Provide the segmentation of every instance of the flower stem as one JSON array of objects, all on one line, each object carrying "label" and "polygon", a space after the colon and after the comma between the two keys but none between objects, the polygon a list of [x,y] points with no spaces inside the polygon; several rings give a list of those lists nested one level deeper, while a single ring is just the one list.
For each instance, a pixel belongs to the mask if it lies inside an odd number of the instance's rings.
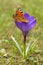
[{"label": "flower stem", "polygon": [[25,54],[26,50],[26,35],[24,35],[24,60],[25,58],[26,52]]},{"label": "flower stem", "polygon": [[26,43],[26,35],[24,35],[24,46]]}]

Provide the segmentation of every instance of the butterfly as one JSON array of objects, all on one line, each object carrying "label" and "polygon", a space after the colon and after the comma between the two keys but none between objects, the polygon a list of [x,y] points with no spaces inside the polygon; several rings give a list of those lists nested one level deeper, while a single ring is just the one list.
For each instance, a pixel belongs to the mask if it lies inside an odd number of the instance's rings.
[{"label": "butterfly", "polygon": [[14,17],[15,21],[20,22],[27,22],[27,19],[24,18],[24,15],[21,9],[19,8],[18,8],[15,14],[14,16],[13,14],[13,19]]}]

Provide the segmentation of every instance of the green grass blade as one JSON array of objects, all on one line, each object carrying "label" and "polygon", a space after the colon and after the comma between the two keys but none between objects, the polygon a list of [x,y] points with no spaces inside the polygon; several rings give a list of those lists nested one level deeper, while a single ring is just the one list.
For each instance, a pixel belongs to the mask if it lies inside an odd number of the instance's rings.
[{"label": "green grass blade", "polygon": [[34,48],[36,44],[36,42],[38,39],[38,38],[34,41],[35,42],[31,44],[29,48],[27,54],[26,52],[27,55],[26,56],[32,52],[33,52]]},{"label": "green grass blade", "polygon": [[23,53],[22,50],[20,46],[17,42],[13,36],[11,36],[12,39],[15,43],[17,48],[23,57]]},{"label": "green grass blade", "polygon": [[28,44],[28,45],[26,49],[26,56],[27,54],[31,44],[31,40]]},{"label": "green grass blade", "polygon": [[40,38],[38,37],[32,44],[30,48],[30,49],[32,52],[36,49],[34,49],[37,43],[37,40]]},{"label": "green grass blade", "polygon": [[35,53],[43,53],[43,50],[34,50]]}]

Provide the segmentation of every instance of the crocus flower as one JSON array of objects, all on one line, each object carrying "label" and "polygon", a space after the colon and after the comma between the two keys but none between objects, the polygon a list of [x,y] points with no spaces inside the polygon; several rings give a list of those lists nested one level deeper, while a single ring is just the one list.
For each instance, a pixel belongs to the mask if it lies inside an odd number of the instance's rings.
[{"label": "crocus flower", "polygon": [[16,26],[23,32],[24,38],[24,45],[26,42],[26,36],[29,30],[31,30],[36,24],[36,18],[35,20],[34,16],[30,16],[28,13],[24,13],[24,18],[28,20],[27,22],[19,22],[15,21]]}]

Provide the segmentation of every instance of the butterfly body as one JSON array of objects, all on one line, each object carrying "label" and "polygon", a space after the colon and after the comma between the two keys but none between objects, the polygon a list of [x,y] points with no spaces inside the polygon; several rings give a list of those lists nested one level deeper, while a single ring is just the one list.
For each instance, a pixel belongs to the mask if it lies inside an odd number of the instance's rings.
[{"label": "butterfly body", "polygon": [[21,9],[19,8],[16,12],[16,14],[12,17],[16,20],[14,21],[21,22],[27,22],[27,19],[25,19],[23,13]]}]

